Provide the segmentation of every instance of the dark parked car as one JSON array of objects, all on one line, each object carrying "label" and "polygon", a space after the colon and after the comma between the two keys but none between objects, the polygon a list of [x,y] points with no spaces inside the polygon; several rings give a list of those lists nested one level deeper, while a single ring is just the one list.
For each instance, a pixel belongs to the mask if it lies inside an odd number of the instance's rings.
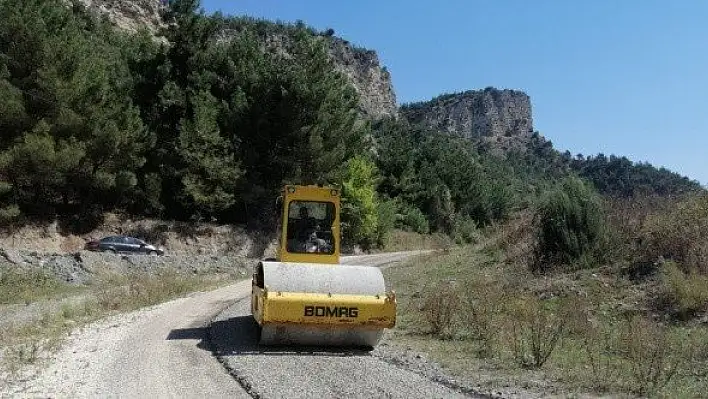
[{"label": "dark parked car", "polygon": [[85,246],[85,250],[119,253],[140,253],[154,255],[163,255],[165,251],[161,248],[158,248],[153,245],[149,244],[142,240],[137,238],[126,236],[111,236],[96,240],[89,241]]}]

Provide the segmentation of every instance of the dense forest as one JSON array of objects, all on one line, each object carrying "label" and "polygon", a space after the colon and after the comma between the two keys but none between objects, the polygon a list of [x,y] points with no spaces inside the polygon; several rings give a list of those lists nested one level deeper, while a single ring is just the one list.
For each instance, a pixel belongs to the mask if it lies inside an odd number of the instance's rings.
[{"label": "dense forest", "polygon": [[[222,223],[245,223],[251,226],[269,226],[274,217],[273,200],[284,183],[322,183],[342,185],[346,202],[345,239],[369,247],[381,244],[392,227],[448,234],[467,241],[476,227],[507,218],[514,211],[530,205],[559,178],[574,174],[591,181],[601,194],[626,197],[640,193],[667,194],[701,189],[698,184],[674,173],[645,164],[635,164],[623,157],[575,157],[555,151],[550,142],[535,138],[524,151],[498,158],[472,142],[397,120],[369,121],[357,112],[358,94],[328,58],[325,41],[331,32],[320,34],[301,23],[286,26],[243,18],[203,14],[197,0],[174,0],[164,17],[167,23],[160,41],[146,33],[130,34],[115,30],[108,21],[89,15],[77,1],[70,7],[60,0],[0,0],[0,212],[0,221],[5,226],[60,217],[79,225],[108,211],[182,220],[215,220]],[[278,51],[264,49],[262,36],[272,30],[288,34]],[[225,29],[234,33],[225,40]]]}]

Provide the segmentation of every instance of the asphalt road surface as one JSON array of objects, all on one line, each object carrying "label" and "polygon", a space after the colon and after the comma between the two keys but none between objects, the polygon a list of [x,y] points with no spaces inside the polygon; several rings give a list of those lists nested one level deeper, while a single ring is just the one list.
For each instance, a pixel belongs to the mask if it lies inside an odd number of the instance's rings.
[{"label": "asphalt road surface", "polygon": [[[20,396],[75,398],[91,397],[200,398],[294,398],[305,397],[328,398],[442,398],[463,397],[461,393],[404,368],[385,361],[372,353],[342,350],[321,351],[315,348],[263,349],[256,344],[256,326],[250,314],[250,279],[224,288],[183,298],[132,313],[116,316],[73,333],[66,345],[56,355],[53,361],[37,378],[27,382],[16,394]],[[343,257],[342,262],[384,267],[416,253],[394,253],[389,254]]]}]

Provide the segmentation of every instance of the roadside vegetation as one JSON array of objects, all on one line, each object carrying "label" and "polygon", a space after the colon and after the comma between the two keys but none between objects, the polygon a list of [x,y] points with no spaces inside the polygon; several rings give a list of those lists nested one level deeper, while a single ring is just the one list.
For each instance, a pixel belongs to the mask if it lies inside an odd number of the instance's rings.
[{"label": "roadside vegetation", "polygon": [[576,180],[562,182],[534,211],[515,215],[508,222],[486,229],[476,243],[418,259],[400,267],[385,269],[387,281],[397,291],[401,310],[395,339],[422,350],[454,372],[483,382],[490,390],[505,384],[546,393],[585,393],[658,397],[701,397],[708,389],[708,273],[705,269],[708,244],[708,195],[701,194],[672,199],[649,197],[602,200]]},{"label": "roadside vegetation", "polygon": [[58,347],[72,330],[114,314],[132,311],[171,300],[192,292],[217,288],[244,278],[239,274],[180,274],[170,271],[156,273],[134,272],[128,275],[103,274],[87,285],[75,286],[58,282],[52,277],[3,271],[0,275],[0,315],[23,306],[31,310],[17,321],[4,321],[0,323],[0,381],[10,381],[22,376],[27,367],[37,365]]}]

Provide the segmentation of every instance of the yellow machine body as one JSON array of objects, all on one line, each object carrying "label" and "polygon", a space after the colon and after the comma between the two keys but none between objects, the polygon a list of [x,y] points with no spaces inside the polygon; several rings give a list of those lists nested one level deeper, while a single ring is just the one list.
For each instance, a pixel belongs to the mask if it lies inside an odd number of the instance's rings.
[{"label": "yellow machine body", "polygon": [[379,268],[359,265],[340,265],[340,191],[331,187],[289,185],[285,187],[283,193],[280,243],[276,259],[262,261],[255,267],[253,276],[251,306],[252,314],[261,328],[260,343],[267,345],[285,344],[327,346],[341,346],[374,347],[380,339],[385,328],[392,328],[396,321],[396,300],[394,292],[386,292],[383,276]]}]

